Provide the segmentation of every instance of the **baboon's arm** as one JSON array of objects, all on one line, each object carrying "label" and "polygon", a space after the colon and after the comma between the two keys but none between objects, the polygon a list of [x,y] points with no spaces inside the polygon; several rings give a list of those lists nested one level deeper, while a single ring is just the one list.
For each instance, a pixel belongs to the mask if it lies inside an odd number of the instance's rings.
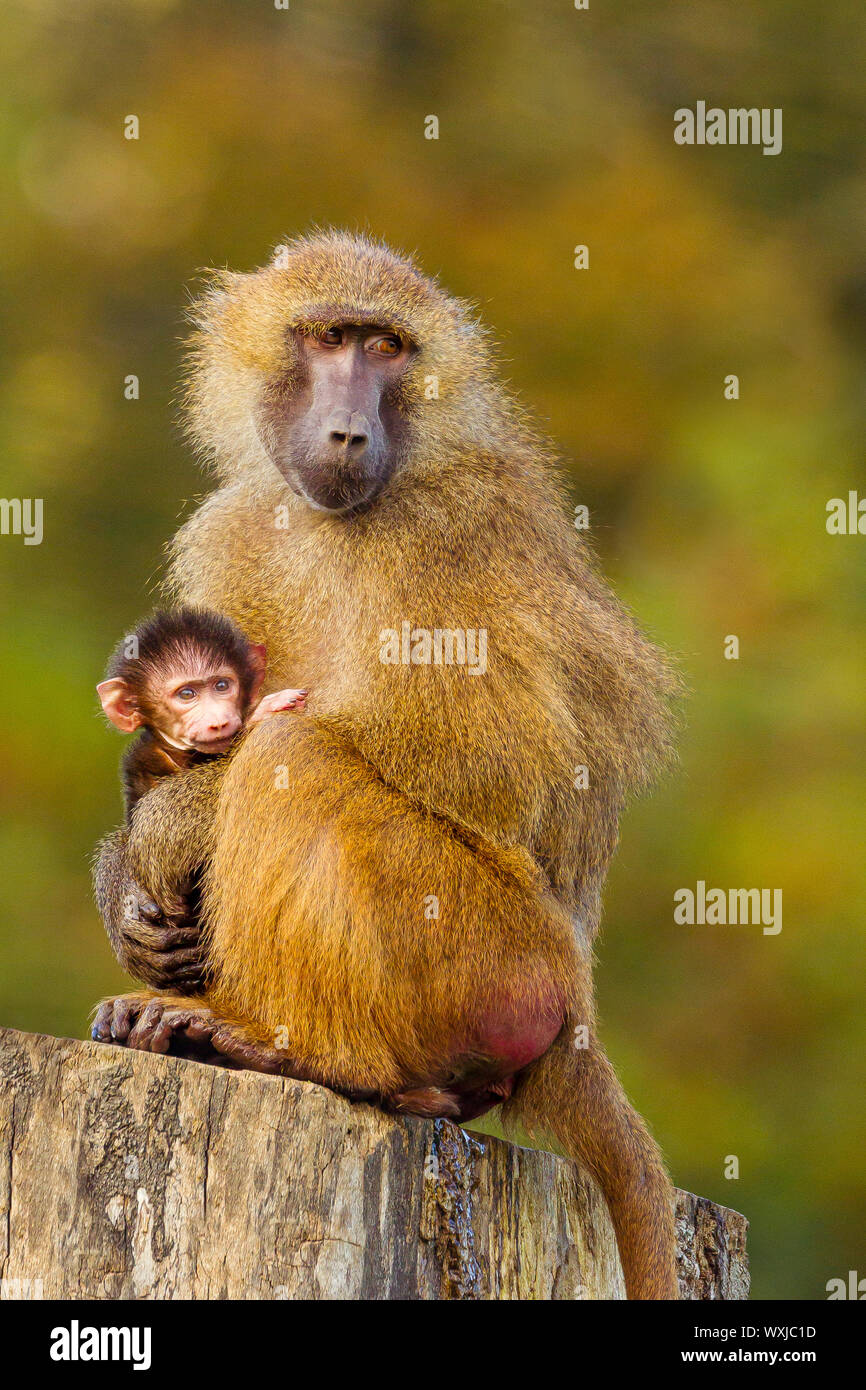
[{"label": "baboon's arm", "polygon": [[188,900],[195,876],[210,857],[216,803],[228,760],[221,759],[165,779],[138,803],[130,824],[108,836],[98,848],[94,874],[95,897],[117,960],[133,977],[155,988],[197,989],[202,986],[205,963],[194,906]]}]

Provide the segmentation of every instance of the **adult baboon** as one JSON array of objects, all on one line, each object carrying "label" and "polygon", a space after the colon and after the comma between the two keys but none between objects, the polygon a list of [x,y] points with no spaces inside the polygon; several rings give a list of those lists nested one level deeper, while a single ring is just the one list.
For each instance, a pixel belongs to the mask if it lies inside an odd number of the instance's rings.
[{"label": "adult baboon", "polygon": [[[217,273],[197,309],[188,399],[191,434],[216,467],[220,484],[177,535],[169,585],[177,600],[223,610],[268,651],[270,685],[303,686],[312,692],[304,719],[272,719],[245,736],[228,760],[169,779],[141,801],[131,826],[105,842],[96,876],[99,902],[119,959],[156,990],[105,1002],[94,1035],[146,1049],[210,1047],[233,1061],[319,1082],[397,1109],[467,1119],[502,1101],[532,1128],[551,1134],[599,1178],[611,1210],[631,1298],[676,1297],[671,1189],[655,1145],[630,1107],[594,1033],[590,947],[624,796],[646,782],[666,754],[672,676],[662,655],[640,636],[601,578],[566,515],[550,456],[497,380],[485,337],[468,310],[408,261],[366,238],[333,232],[294,242],[280,261],[252,274]],[[185,914],[185,886],[203,868],[208,972],[202,993],[182,992],[198,970],[194,928]],[[486,634],[486,668],[444,659],[437,633]],[[589,768],[589,787],[575,789],[575,769]]]}]

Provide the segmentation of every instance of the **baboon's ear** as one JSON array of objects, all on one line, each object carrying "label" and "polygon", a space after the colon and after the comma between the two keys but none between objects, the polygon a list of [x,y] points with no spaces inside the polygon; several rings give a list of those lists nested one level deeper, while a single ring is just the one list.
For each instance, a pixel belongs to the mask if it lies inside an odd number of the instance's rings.
[{"label": "baboon's ear", "polygon": [[136,705],[134,695],[126,681],[119,677],[103,681],[96,688],[105,714],[112,724],[122,732],[129,733],[133,732],[143,724],[142,714]]},{"label": "baboon's ear", "polygon": [[262,644],[249,643],[247,651],[249,667],[252,673],[252,680],[250,690],[250,699],[254,700],[259,692],[265,676],[267,657],[266,647]]}]

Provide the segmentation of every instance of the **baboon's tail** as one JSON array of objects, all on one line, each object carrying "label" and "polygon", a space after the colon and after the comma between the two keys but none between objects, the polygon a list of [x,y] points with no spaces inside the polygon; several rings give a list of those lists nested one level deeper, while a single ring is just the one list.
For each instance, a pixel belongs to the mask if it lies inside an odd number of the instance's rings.
[{"label": "baboon's tail", "polygon": [[517,1118],[530,1133],[549,1135],[596,1178],[605,1196],[615,1230],[629,1299],[677,1299],[674,1195],[658,1148],[639,1115],[631,1107],[609,1060],[593,1036],[583,1048],[569,1024],[550,1049],[523,1077],[503,1112],[504,1122]]}]

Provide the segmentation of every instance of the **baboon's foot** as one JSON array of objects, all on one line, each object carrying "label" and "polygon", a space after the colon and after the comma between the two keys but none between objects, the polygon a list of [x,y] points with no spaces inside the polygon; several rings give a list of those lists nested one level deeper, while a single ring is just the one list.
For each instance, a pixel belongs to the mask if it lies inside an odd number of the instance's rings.
[{"label": "baboon's foot", "polygon": [[264,1043],[245,1024],[220,1018],[201,1000],[141,993],[121,996],[103,1001],[95,1016],[91,1034],[94,1040],[162,1054],[168,1053],[225,1066],[275,1073],[283,1071],[287,1065],[286,1054]]},{"label": "baboon's foot", "polygon": [[125,1045],[136,1018],[136,1006],[140,996],[129,995],[106,999],[100,1002],[96,1009],[91,1029],[91,1036],[94,1041],[112,1044]]}]

